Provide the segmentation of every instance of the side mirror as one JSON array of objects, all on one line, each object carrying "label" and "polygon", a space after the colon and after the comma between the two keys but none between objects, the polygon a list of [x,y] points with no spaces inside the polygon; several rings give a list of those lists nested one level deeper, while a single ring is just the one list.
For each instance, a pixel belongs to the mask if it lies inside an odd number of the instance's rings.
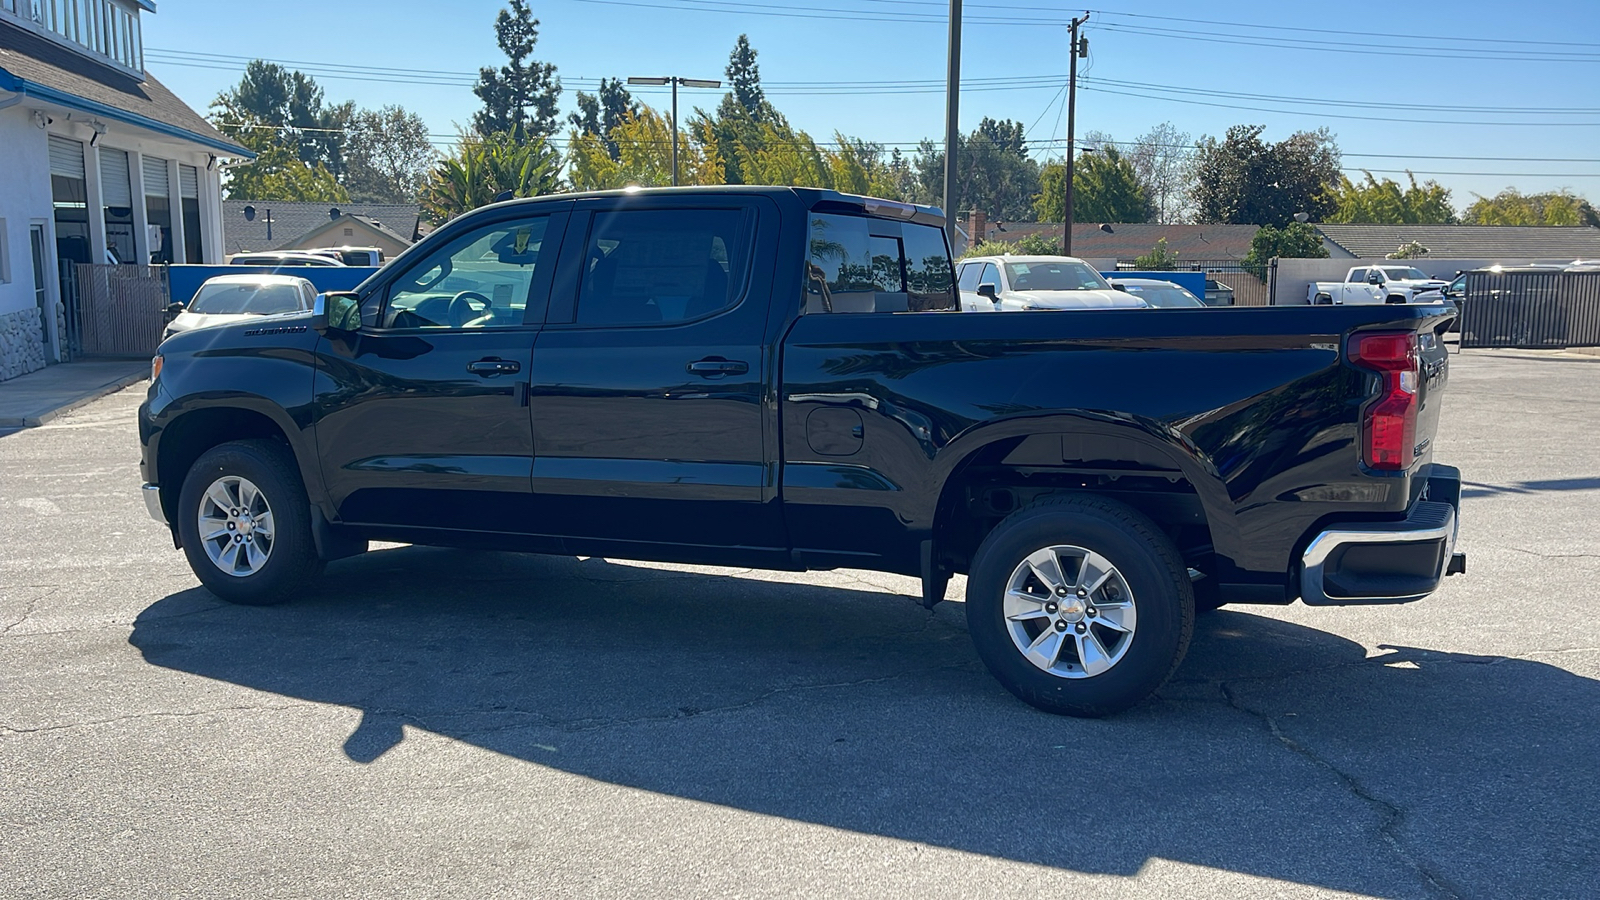
[{"label": "side mirror", "polygon": [[342,332],[356,332],[361,326],[361,304],[359,294],[352,292],[331,292],[317,295],[312,310],[311,328],[320,334],[326,335],[330,330]]},{"label": "side mirror", "polygon": [[996,285],[992,283],[982,283],[978,285],[977,291],[978,295],[986,298],[995,303],[999,302]]},{"label": "side mirror", "polygon": [[166,308],[167,314],[174,316],[181,314],[185,311],[185,304],[181,302],[175,301],[168,304]]},{"label": "side mirror", "polygon": [[1369,273],[1367,277],[1367,283],[1371,285],[1380,285],[1384,283],[1381,275],[1377,273]]},{"label": "side mirror", "polygon": [[1112,286],[1114,290],[1121,292],[1128,293],[1126,285],[1118,284],[1113,284]]}]

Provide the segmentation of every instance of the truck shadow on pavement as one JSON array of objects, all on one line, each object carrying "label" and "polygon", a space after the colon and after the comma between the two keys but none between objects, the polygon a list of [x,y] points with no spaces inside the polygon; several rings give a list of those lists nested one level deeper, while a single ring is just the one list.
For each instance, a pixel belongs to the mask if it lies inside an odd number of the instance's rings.
[{"label": "truck shadow on pavement", "polygon": [[928,613],[911,600],[870,590],[785,583],[780,572],[750,576],[667,570],[593,560],[406,548],[374,552],[330,567],[324,590],[285,607],[228,607],[198,588],[159,600],[139,615],[130,641],[152,665],[297,699],[362,710],[361,725],[329,754],[368,764],[405,739],[406,729],[424,729],[518,759],[609,783],[799,821],[1045,866],[1131,877],[1156,858],[1378,896],[1578,896],[1591,891],[1600,864],[1599,683],[1542,662],[1391,648],[1372,658],[1356,643],[1323,631],[1229,610],[1202,618],[1187,662],[1158,698],[1116,719],[1089,722],[1040,714],[1012,699],[985,672],[969,646],[959,603]]}]

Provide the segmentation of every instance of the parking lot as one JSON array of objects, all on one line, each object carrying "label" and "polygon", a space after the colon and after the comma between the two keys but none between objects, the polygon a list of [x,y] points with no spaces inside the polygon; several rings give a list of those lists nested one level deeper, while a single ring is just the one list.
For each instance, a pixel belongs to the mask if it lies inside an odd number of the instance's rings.
[{"label": "parking lot", "polygon": [[1600,357],[1468,350],[1454,365],[1435,457],[1464,470],[1463,536],[1470,572],[1417,605],[1344,609],[1233,607],[1202,618],[1187,661],[1156,700],[1110,721],[1053,718],[1018,703],[986,673],[968,644],[960,602],[921,609],[914,580],[854,571],[795,574],[391,546],[330,567],[323,591],[281,608],[228,607],[202,590],[138,496],[137,385],[40,427],[0,436],[0,897],[980,896],[1178,896],[1593,897],[1600,882],[1600,598]]}]

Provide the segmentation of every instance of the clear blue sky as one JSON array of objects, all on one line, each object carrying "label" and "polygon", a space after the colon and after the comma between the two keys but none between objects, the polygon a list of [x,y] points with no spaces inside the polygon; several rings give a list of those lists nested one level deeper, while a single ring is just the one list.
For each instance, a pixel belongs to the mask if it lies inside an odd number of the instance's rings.
[{"label": "clear blue sky", "polygon": [[[1335,132],[1350,169],[1413,170],[1452,189],[1457,207],[1511,185],[1527,192],[1566,187],[1600,202],[1600,4],[1591,0],[1530,0],[1510,6],[1478,0],[1291,2],[1120,0],[1118,6],[1094,7],[1078,103],[1078,127],[1129,140],[1165,120],[1194,135],[1220,134],[1232,123],[1265,123],[1270,140],[1324,125]],[[777,0],[532,0],[541,28],[536,58],[555,63],[564,82],[563,109],[601,77],[668,74],[719,79],[738,34],[750,35],[770,97],[795,125],[826,141],[835,131],[893,145],[942,136],[947,0],[822,0],[804,5]],[[228,3],[162,0],[144,25],[149,70],[202,112],[218,92],[238,80],[245,59],[259,57],[296,65],[317,77],[331,99],[372,107],[396,102],[422,115],[443,146],[479,105],[470,87],[478,67],[502,63],[491,26],[503,0]],[[1066,31],[1059,23],[1084,10],[1055,0],[967,0],[961,121],[967,131],[985,116],[1021,120],[1034,141],[1062,137]],[[684,106],[715,107],[719,92],[685,91]],[[665,94],[642,97],[664,107]]]}]

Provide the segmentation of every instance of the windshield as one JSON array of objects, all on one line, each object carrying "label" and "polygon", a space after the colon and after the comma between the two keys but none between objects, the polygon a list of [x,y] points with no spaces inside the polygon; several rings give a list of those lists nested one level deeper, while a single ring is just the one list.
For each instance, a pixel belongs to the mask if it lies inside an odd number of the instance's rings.
[{"label": "windshield", "polygon": [[189,312],[212,315],[250,314],[257,315],[270,315],[300,310],[300,289],[294,284],[214,284],[203,286],[188,307]]},{"label": "windshield", "polygon": [[1157,285],[1142,285],[1128,284],[1123,286],[1129,294],[1142,300],[1151,307],[1168,308],[1200,307],[1204,305],[1198,298],[1180,286],[1171,284]]},{"label": "windshield", "polygon": [[1004,264],[1010,289],[1014,291],[1072,291],[1111,290],[1109,283],[1097,272],[1083,263],[1065,262],[1022,262]]},{"label": "windshield", "polygon": [[1389,279],[1394,280],[1430,280],[1428,276],[1416,268],[1408,267],[1384,267],[1382,270]]}]

